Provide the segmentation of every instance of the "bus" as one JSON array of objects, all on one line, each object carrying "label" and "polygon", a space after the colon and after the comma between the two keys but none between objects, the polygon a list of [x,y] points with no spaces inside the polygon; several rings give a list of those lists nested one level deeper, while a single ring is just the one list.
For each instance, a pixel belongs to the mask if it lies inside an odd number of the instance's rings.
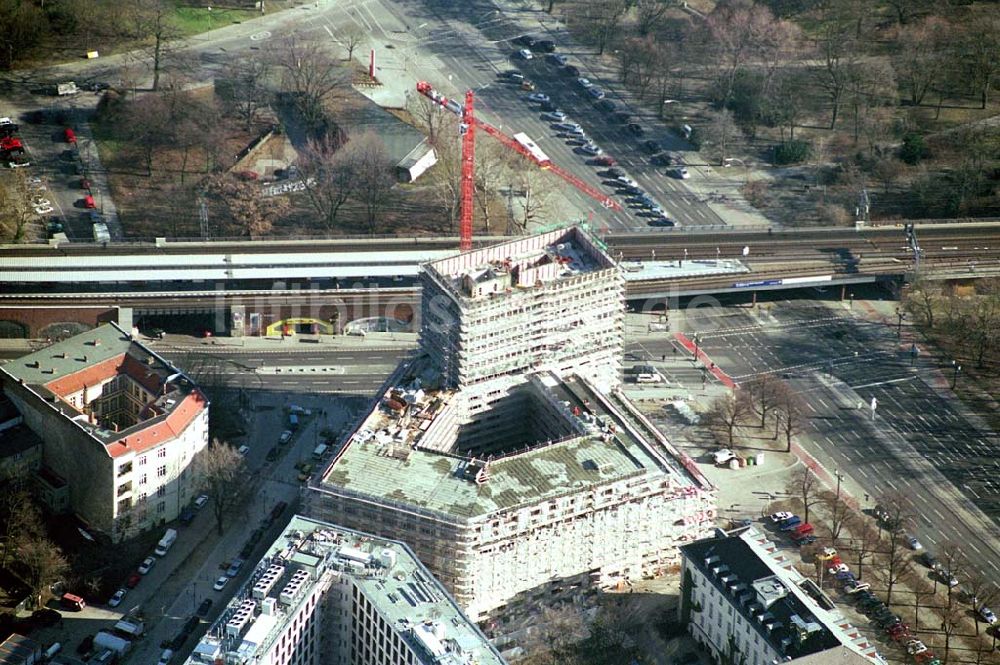
[{"label": "bus", "polygon": [[540,165],[544,165],[550,163],[550,159],[525,133],[518,133],[513,136],[515,141],[527,151],[533,160]]}]

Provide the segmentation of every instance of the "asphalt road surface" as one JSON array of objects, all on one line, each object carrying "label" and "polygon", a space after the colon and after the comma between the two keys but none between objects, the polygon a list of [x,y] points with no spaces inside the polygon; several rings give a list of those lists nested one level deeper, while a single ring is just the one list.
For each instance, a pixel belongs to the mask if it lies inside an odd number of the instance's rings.
[{"label": "asphalt road surface", "polygon": [[[782,300],[754,310],[741,307],[707,308],[687,318],[684,332],[690,337],[699,332],[699,348],[739,383],[747,384],[765,372],[780,375],[802,395],[808,410],[811,447],[831,472],[839,468],[865,489],[872,507],[881,495],[901,494],[909,499],[913,533],[933,552],[947,542],[962,544],[973,568],[1000,586],[1000,464],[997,460],[998,435],[950,393],[951,370],[943,371],[922,355],[911,357],[911,342],[897,339],[896,319],[887,322],[860,313],[864,305],[858,301],[850,312],[846,304]],[[670,334],[627,345],[634,358],[659,360],[666,354],[665,376],[684,385],[700,385],[701,370],[684,360],[683,351],[675,361]],[[873,420],[870,407],[873,397],[878,402]]]}]

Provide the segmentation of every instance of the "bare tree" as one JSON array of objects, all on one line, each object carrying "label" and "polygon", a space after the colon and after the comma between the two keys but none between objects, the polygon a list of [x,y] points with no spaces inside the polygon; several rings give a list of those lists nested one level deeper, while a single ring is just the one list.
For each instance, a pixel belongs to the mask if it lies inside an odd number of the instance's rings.
[{"label": "bare tree", "polygon": [[944,645],[943,662],[948,664],[952,638],[957,635],[963,619],[961,609],[957,606],[950,605],[942,609],[941,616],[942,619],[940,629],[944,636]]},{"label": "bare tree", "polygon": [[244,457],[234,448],[214,438],[210,445],[201,450],[195,457],[193,461],[195,477],[199,479],[201,489],[211,498],[219,535],[223,534],[225,514],[239,495],[239,489],[246,483],[246,467]]},{"label": "bare tree", "polygon": [[854,13],[848,10],[840,3],[828,3],[820,13],[817,40],[820,53],[819,58],[823,65],[816,70],[816,81],[825,91],[831,107],[830,129],[835,128],[849,79],[849,74],[859,59],[860,48],[855,31],[855,20]]},{"label": "bare tree", "polygon": [[69,571],[69,565],[59,548],[46,538],[35,536],[22,543],[18,549],[19,561],[19,567],[24,570],[24,578],[31,591],[33,601],[37,606],[45,590],[53,583],[61,579]]},{"label": "bare tree", "polygon": [[929,329],[933,329],[935,321],[935,312],[940,305],[943,297],[943,290],[939,282],[922,279],[918,279],[910,287],[905,296],[904,306],[909,313],[914,316]]},{"label": "bare tree", "polygon": [[822,503],[829,513],[831,537],[831,541],[835,546],[842,533],[845,528],[850,529],[853,522],[853,514],[843,497],[836,492],[824,492],[822,496]]},{"label": "bare tree", "polygon": [[364,134],[352,140],[352,160],[355,166],[356,184],[354,197],[364,206],[369,233],[375,233],[380,216],[390,199],[390,193],[396,181],[393,171],[393,165],[389,158],[383,141],[376,134]]},{"label": "bare tree", "polygon": [[711,427],[723,430],[727,434],[728,445],[733,446],[736,427],[752,412],[750,402],[742,391],[735,391],[720,396],[712,401],[706,414],[706,422]]},{"label": "bare tree", "polygon": [[[477,148],[475,155],[475,188],[474,193],[476,206],[480,213],[485,231],[490,232],[491,228],[492,212],[500,196],[500,192],[511,180],[510,172],[515,168],[513,159],[519,159],[503,146],[494,142],[480,144]],[[518,165],[523,168],[524,164]]]},{"label": "bare tree", "polygon": [[786,384],[786,389],[779,394],[776,408],[778,425],[784,435],[786,443],[786,452],[790,452],[793,438],[802,431],[805,423],[805,415],[804,402],[800,396]]},{"label": "bare tree", "polygon": [[887,0],[886,4],[894,10],[899,26],[906,26],[914,16],[928,6],[927,0]]},{"label": "bare tree", "polygon": [[623,17],[628,10],[629,4],[627,0],[586,0],[579,12],[574,12],[576,18],[583,20],[587,35],[598,45],[598,52],[601,56],[614,39]]},{"label": "bare tree", "polygon": [[902,29],[899,38],[899,48],[893,60],[894,67],[901,84],[908,90],[911,103],[915,105],[921,104],[925,96],[937,83],[938,79],[944,72],[946,61],[945,56],[952,40],[952,29],[950,24],[942,18],[932,16]]},{"label": "bare tree", "polygon": [[344,46],[347,50],[347,55],[346,60],[350,62],[353,58],[353,52],[365,41],[367,34],[360,26],[352,25],[341,36],[341,40]]},{"label": "bare tree", "polygon": [[340,147],[339,142],[324,138],[310,142],[301,165],[304,176],[305,192],[316,213],[321,217],[326,228],[330,229],[334,227],[340,210],[352,198],[357,185],[356,147],[352,142]]},{"label": "bare tree", "polygon": [[178,39],[181,33],[178,27],[173,23],[174,5],[166,0],[135,0],[135,11],[134,15],[136,33],[141,37],[147,37],[153,39],[153,44],[151,48],[153,75],[153,81],[152,90],[156,91],[160,89],[160,79],[169,50],[172,41]]},{"label": "bare tree", "polygon": [[168,139],[172,130],[170,112],[162,95],[144,95],[130,103],[122,105],[121,113],[117,115],[121,122],[121,132],[133,147],[138,150],[148,177],[153,174],[153,165],[158,151]]},{"label": "bare tree", "polygon": [[894,73],[890,64],[886,62],[870,60],[856,63],[848,72],[847,93],[850,106],[853,112],[854,139],[857,143],[865,123],[869,122],[874,110],[894,103],[897,89]]},{"label": "bare tree", "polygon": [[664,16],[669,9],[677,4],[674,0],[635,0],[636,20],[636,29],[639,35],[644,37],[656,32]]},{"label": "bare tree", "polygon": [[11,70],[19,53],[27,53],[44,35],[47,21],[44,12],[35,3],[25,2],[2,2],[0,6],[0,25],[4,26],[0,33],[0,69]]},{"label": "bare tree", "polygon": [[822,487],[818,479],[809,467],[803,466],[794,472],[786,487],[786,491],[803,503],[803,522],[809,522],[811,508],[821,502]]},{"label": "bare tree", "polygon": [[949,541],[944,543],[938,552],[940,564],[939,570],[935,571],[945,585],[947,596],[947,607],[951,608],[954,604],[958,580],[965,575],[968,565],[964,552],[964,546],[959,543]]},{"label": "bare tree", "polygon": [[12,170],[0,176],[0,238],[6,242],[19,243],[32,240],[25,235],[28,225],[36,216],[31,206],[31,193],[23,170]]},{"label": "bare tree", "polygon": [[740,138],[740,131],[731,111],[726,109],[715,111],[709,111],[710,123],[705,127],[703,145],[709,146],[721,165],[735,148]]},{"label": "bare tree", "polygon": [[350,72],[341,61],[336,60],[323,43],[316,41],[306,41],[293,36],[281,41],[271,53],[270,58],[282,75],[282,85],[284,90],[292,94],[296,108],[309,128],[315,130],[321,126],[326,115],[325,104],[336,95],[347,89],[350,79]]},{"label": "bare tree", "polygon": [[529,227],[545,218],[551,205],[554,190],[551,184],[539,170],[532,166],[523,168],[514,172],[512,184],[519,193],[524,195],[520,196],[518,211],[511,219],[517,233],[525,233],[529,231]]},{"label": "bare tree", "polygon": [[264,197],[257,185],[227,174],[221,174],[207,177],[204,189],[208,200],[214,204],[215,210],[221,214],[226,226],[235,233],[252,239],[265,235],[270,231],[274,223],[287,209],[287,200],[283,197]]},{"label": "bare tree", "polygon": [[856,578],[860,580],[863,578],[863,567],[865,560],[875,552],[879,543],[879,533],[863,522],[858,525],[860,532],[859,537],[851,539],[851,545],[857,557],[857,564],[855,568]]},{"label": "bare tree", "polygon": [[453,143],[458,135],[459,120],[455,115],[421,94],[408,95],[406,108],[413,120],[415,125],[427,135],[429,144],[437,149],[444,143]]},{"label": "bare tree", "polygon": [[887,588],[887,596],[886,603],[891,604],[892,593],[895,585],[912,569],[913,561],[907,540],[905,529],[907,525],[912,523],[912,517],[909,511],[907,499],[903,494],[892,493],[885,496],[880,504],[884,513],[881,519],[881,526],[884,530],[888,540],[881,572],[881,576]]},{"label": "bare tree", "polygon": [[0,486],[0,568],[7,566],[12,554],[17,552],[18,544],[41,536],[42,516],[33,502],[24,480],[17,476],[4,478]]},{"label": "bare tree", "polygon": [[252,58],[239,58],[231,61],[226,68],[224,76],[227,83],[228,103],[232,110],[248,130],[252,128],[260,111],[267,108],[270,102],[270,92],[266,84],[266,80],[269,68],[266,62]]},{"label": "bare tree", "polygon": [[958,42],[963,46],[960,50],[960,62],[964,65],[967,82],[980,96],[981,107],[985,110],[990,92],[1000,70],[1000,20],[994,18],[988,19],[984,18],[971,23]]},{"label": "bare tree", "polygon": [[772,374],[765,373],[755,380],[745,385],[754,409],[760,416],[760,427],[764,428],[767,421],[767,415],[772,409],[776,409],[782,401],[783,393],[788,389],[781,380]]},{"label": "bare tree", "polygon": [[979,610],[983,607],[988,607],[1000,599],[1000,592],[994,584],[994,580],[988,576],[975,572],[968,575],[965,585],[967,593],[967,599],[975,622],[976,636],[980,634],[980,623],[982,619]]}]

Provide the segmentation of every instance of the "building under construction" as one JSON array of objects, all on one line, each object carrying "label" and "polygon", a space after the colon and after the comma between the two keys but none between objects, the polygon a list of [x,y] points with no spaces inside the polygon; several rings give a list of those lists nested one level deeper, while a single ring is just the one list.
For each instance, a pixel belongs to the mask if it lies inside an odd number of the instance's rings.
[{"label": "building under construction", "polygon": [[688,458],[677,451],[619,390],[624,285],[620,270],[598,243],[577,227],[524,238],[425,265],[422,342],[424,355],[395,374],[390,387],[350,431],[322,479],[307,490],[306,503],[311,515],[407,542],[475,620],[530,613],[541,602],[563,601],[584,602],[597,587],[626,583],[628,579],[663,573],[679,564],[678,545],[708,536],[715,516],[715,492]]}]

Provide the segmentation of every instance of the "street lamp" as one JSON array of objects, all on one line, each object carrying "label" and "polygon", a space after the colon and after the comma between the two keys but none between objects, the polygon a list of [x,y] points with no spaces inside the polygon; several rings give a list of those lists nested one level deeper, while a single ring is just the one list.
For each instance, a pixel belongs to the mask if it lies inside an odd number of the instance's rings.
[{"label": "street lamp", "polygon": [[902,323],[906,316],[906,314],[901,309],[897,307],[896,310],[896,314],[898,318],[897,331],[897,338],[901,338],[901,327]]},{"label": "street lamp", "polygon": [[697,363],[699,355],[699,351],[700,333],[695,333],[694,338],[694,343],[695,349],[693,361],[695,363]]},{"label": "street lamp", "polygon": [[962,368],[961,364],[957,364],[958,361],[952,360],[952,364],[954,372],[952,381],[951,388],[953,391],[956,387],[958,375]]}]

